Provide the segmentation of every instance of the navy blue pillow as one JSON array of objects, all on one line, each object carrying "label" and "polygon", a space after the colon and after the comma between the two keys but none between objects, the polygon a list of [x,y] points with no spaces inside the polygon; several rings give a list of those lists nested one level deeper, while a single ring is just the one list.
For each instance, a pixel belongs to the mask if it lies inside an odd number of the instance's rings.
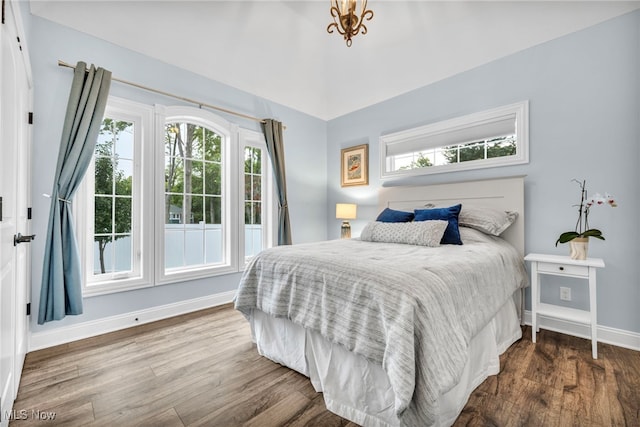
[{"label": "navy blue pillow", "polygon": [[389,208],[385,208],[377,217],[376,221],[383,222],[392,223],[407,222],[411,222],[414,218],[414,212],[409,212],[394,210]]},{"label": "navy blue pillow", "polygon": [[415,209],[415,221],[438,220],[447,220],[448,224],[440,244],[451,244],[462,245],[458,224],[458,218],[461,208],[461,204],[445,208],[423,209]]}]

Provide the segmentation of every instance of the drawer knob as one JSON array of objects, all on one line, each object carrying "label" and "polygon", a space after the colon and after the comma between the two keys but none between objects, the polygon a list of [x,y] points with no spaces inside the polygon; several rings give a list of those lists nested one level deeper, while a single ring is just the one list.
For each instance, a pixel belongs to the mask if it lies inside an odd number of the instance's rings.
[{"label": "drawer knob", "polygon": [[559,269],[560,271],[564,271],[564,267],[562,266],[560,266]]}]

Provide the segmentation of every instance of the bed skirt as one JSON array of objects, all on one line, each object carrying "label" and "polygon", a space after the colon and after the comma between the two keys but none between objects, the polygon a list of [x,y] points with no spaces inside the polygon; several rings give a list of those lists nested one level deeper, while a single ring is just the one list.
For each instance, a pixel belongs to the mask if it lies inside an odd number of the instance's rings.
[{"label": "bed skirt", "polygon": [[[349,351],[339,344],[331,343],[315,331],[306,330],[286,319],[273,317],[258,310],[253,310],[250,320],[253,339],[260,354],[278,363],[295,370],[308,377],[316,391],[322,392],[328,410],[359,425],[370,427],[399,427],[400,423],[394,412],[394,396],[387,376],[381,366],[372,363],[363,357]],[[440,396],[437,426],[449,426],[453,424],[465,405],[472,391],[488,377],[499,372],[499,355],[522,336],[516,305],[510,300],[504,305],[493,319],[472,339],[469,349],[469,356],[460,381],[451,390]]]}]

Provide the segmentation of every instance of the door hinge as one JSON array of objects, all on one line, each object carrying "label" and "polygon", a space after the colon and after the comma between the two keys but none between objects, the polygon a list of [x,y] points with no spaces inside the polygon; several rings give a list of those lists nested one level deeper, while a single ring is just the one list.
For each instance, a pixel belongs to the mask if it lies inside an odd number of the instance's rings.
[{"label": "door hinge", "polygon": [[27,219],[30,220],[32,219],[32,209],[33,208],[29,207],[27,209]]},{"label": "door hinge", "polygon": [[2,198],[0,195],[0,223],[3,219],[2,212]]},{"label": "door hinge", "polygon": [[26,306],[26,314],[28,317],[31,313],[31,303],[27,303]]},{"label": "door hinge", "polygon": [[28,115],[28,124],[33,124],[33,112],[29,112]]},{"label": "door hinge", "polygon": [[5,0],[2,0],[1,13],[1,23],[4,24],[5,24]]}]

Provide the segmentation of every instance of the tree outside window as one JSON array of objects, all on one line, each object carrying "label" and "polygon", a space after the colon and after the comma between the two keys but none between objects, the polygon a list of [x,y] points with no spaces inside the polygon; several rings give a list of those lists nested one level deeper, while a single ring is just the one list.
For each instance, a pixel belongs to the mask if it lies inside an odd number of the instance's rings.
[{"label": "tree outside window", "polygon": [[514,135],[511,135],[483,141],[479,141],[448,147],[443,150],[443,154],[448,163],[457,163],[469,161],[510,156],[515,155],[517,147]]},{"label": "tree outside window", "polygon": [[108,118],[104,118],[94,153],[95,159],[94,218],[94,240],[97,245],[98,253],[98,266],[95,273],[104,274],[108,272],[131,270],[131,260],[124,260],[114,252],[116,240],[128,239],[130,244],[132,225],[131,215],[132,209],[132,158],[121,158],[121,153],[132,153],[132,149],[125,146],[131,143],[130,138],[122,138],[133,133],[133,124],[126,121],[119,121]]}]

